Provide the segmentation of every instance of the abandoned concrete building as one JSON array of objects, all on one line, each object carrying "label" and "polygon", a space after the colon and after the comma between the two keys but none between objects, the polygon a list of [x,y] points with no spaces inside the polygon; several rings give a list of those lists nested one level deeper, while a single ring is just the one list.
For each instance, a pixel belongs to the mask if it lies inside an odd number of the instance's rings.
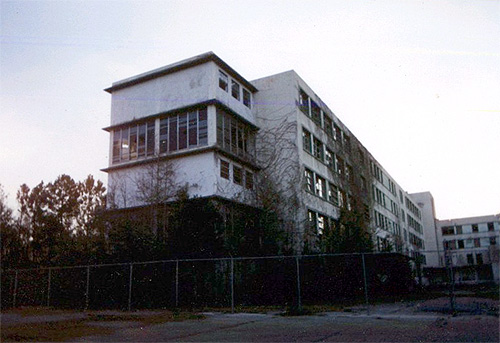
[{"label": "abandoned concrete building", "polygon": [[184,185],[189,197],[217,199],[228,216],[232,208],[259,208],[266,202],[282,213],[282,225],[293,241],[293,249],[300,253],[308,241],[314,246],[325,230],[338,220],[342,208],[350,209],[357,208],[368,220],[374,246],[377,251],[392,250],[414,255],[425,248],[422,210],[412,196],[405,191],[329,108],[293,70],[251,81],[247,80],[212,52],[209,52],[114,83],[107,91],[112,95],[111,124],[105,129],[110,135],[108,177],[109,203],[118,210],[132,210],[151,205],[151,201],[169,202],[174,196],[167,191],[160,197],[148,198],[140,181],[160,162],[170,164],[171,185]]}]

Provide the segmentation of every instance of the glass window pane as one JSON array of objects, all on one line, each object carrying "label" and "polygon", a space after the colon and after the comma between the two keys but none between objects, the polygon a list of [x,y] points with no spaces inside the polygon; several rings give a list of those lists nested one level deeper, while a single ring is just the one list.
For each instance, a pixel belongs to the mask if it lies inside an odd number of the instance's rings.
[{"label": "glass window pane", "polygon": [[130,159],[137,159],[137,126],[133,126],[131,127],[130,128]]},{"label": "glass window pane", "polygon": [[245,89],[243,89],[243,102],[246,107],[251,108],[251,93]]},{"label": "glass window pane", "polygon": [[113,145],[112,158],[112,162],[115,163],[120,161],[120,152],[121,144],[120,146],[121,136],[121,130],[114,130],[113,133]]},{"label": "glass window pane", "polygon": [[175,115],[169,118],[169,151],[174,151],[178,150],[177,139],[177,116]]},{"label": "glass window pane", "polygon": [[143,125],[139,125],[138,130],[138,156],[139,158],[143,158],[145,156],[146,148],[146,124],[141,124]]},{"label": "glass window pane", "polygon": [[126,129],[122,129],[121,134],[121,160],[129,160],[129,147],[130,149],[129,142],[129,130],[127,127]]},{"label": "glass window pane", "polygon": [[208,144],[208,137],[207,116],[207,109],[205,108],[200,110],[199,109],[198,116],[199,114],[198,129],[198,145],[202,146]]},{"label": "glass window pane", "polygon": [[178,136],[179,147],[178,145],[179,150],[187,148],[187,114],[180,114],[179,117],[179,138]]},{"label": "glass window pane", "polygon": [[219,87],[225,91],[227,92],[228,90],[228,77],[224,72],[220,71],[219,72]]},{"label": "glass window pane", "polygon": [[234,98],[238,100],[240,99],[240,85],[236,82],[233,80],[231,80],[231,93]]},{"label": "glass window pane", "polygon": [[168,118],[165,118],[160,120],[160,154],[165,153],[168,151]]},{"label": "glass window pane", "polygon": [[155,123],[156,122],[152,121],[147,123],[147,143],[146,152],[147,156],[151,156],[155,154]]},{"label": "glass window pane", "polygon": [[188,114],[189,118],[189,147],[197,146],[198,144],[198,127],[197,123],[198,119],[198,113],[196,112],[191,112]]}]

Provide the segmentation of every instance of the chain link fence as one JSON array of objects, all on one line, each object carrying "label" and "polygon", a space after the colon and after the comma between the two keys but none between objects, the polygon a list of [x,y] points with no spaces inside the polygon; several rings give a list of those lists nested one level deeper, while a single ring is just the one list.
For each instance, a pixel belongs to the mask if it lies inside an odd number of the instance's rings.
[{"label": "chain link fence", "polygon": [[1,304],[3,309],[22,306],[46,306],[77,309],[121,309],[125,310],[186,307],[191,308],[216,307],[234,308],[241,306],[296,306],[338,303],[354,300],[364,302],[367,306],[378,297],[390,295],[394,296],[407,294],[413,290],[420,273],[418,260],[397,253],[361,253],[357,254],[331,254],[290,256],[244,257],[209,259],[186,259],[125,263],[9,270],[2,271]]}]

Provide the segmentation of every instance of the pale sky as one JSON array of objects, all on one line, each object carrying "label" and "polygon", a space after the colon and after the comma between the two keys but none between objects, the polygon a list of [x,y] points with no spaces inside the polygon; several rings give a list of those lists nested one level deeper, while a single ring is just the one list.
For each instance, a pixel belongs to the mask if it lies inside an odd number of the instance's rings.
[{"label": "pale sky", "polygon": [[108,134],[101,129],[110,123],[110,95],[102,90],[116,81],[208,51],[214,52],[248,80],[254,79],[294,69],[350,129],[401,186],[408,192],[430,191],[434,196],[438,219],[444,219],[500,213],[500,0],[407,1],[403,0],[353,1],[202,1],[5,1],[1,0],[0,101],[0,179],[12,208],[16,205],[15,194],[23,182],[33,187],[41,181],[49,182],[64,173],[82,181],[89,173],[106,183],[106,174],[99,170],[108,164]]}]

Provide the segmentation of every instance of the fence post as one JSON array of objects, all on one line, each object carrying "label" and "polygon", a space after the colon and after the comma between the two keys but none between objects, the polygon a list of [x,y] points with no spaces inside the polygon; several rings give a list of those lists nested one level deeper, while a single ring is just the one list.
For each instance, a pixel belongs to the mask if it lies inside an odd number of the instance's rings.
[{"label": "fence post", "polygon": [[132,290],[133,272],[133,263],[130,263],[129,268],[129,286],[128,303],[128,311],[131,311],[132,295]]},{"label": "fence post", "polygon": [[176,260],[176,265],[175,282],[175,307],[178,307],[179,293],[179,262],[180,261]]},{"label": "fence post", "polygon": [[87,310],[89,306],[89,294],[90,290],[89,286],[90,278],[90,266],[87,266],[86,284],[86,290],[85,297],[86,295],[85,304],[85,310]]},{"label": "fence post", "polygon": [[299,262],[299,258],[300,257],[296,256],[296,263],[297,281],[297,286],[298,304],[298,310],[301,311],[302,307],[301,299],[301,295],[300,278],[300,271]]},{"label": "fence post", "polygon": [[365,255],[364,253],[361,254],[362,258],[363,275],[364,281],[364,286],[365,300],[367,312],[368,315],[369,313],[369,307],[368,288],[368,284],[366,272]]},{"label": "fence post", "polygon": [[16,306],[17,295],[18,279],[18,270],[16,270],[15,273],[14,287],[13,300],[13,308],[17,307]]},{"label": "fence post", "polygon": [[230,263],[231,262],[230,280],[231,296],[231,313],[234,313],[234,261],[232,257],[231,257]]},{"label": "fence post", "polygon": [[48,277],[47,294],[47,307],[51,306],[50,305],[50,301],[51,287],[51,270],[52,270],[49,266],[48,273]]}]

